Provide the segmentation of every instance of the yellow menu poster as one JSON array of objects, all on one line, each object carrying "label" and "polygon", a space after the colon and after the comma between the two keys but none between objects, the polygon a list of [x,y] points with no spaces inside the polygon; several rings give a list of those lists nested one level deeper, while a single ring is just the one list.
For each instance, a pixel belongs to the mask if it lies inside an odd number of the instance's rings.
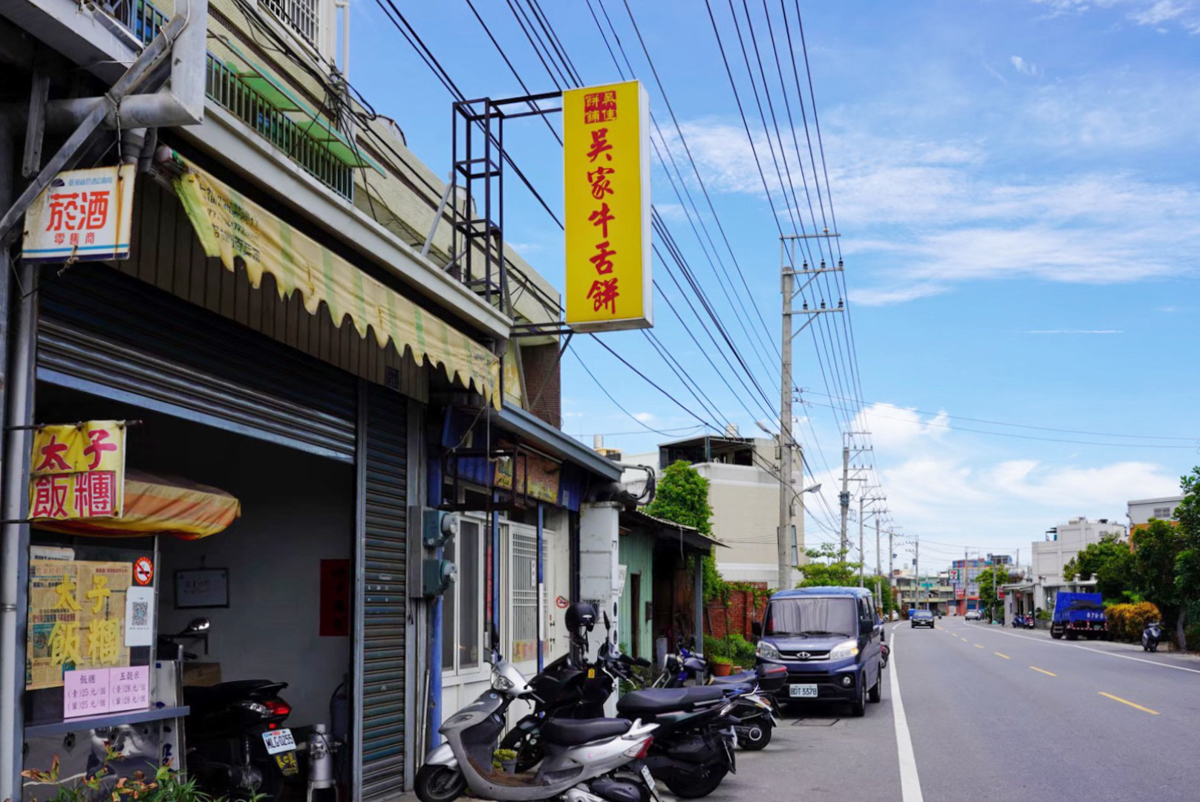
[{"label": "yellow menu poster", "polygon": [[130,666],[130,652],[124,643],[126,594],[131,584],[132,568],[131,563],[34,559],[30,561],[26,690],[62,687],[64,670]]}]

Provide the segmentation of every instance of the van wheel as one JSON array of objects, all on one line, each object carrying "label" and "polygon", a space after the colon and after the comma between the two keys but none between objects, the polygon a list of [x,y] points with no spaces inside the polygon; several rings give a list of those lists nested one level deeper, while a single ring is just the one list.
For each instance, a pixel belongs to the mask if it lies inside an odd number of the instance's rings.
[{"label": "van wheel", "polygon": [[881,702],[882,696],[882,665],[878,673],[876,682],[870,690],[869,693],[869,701],[872,703],[877,703]]},{"label": "van wheel", "polygon": [[859,688],[858,697],[851,705],[850,709],[852,717],[861,717],[865,715],[866,705],[866,700],[867,692],[865,686],[865,677],[859,680]]}]

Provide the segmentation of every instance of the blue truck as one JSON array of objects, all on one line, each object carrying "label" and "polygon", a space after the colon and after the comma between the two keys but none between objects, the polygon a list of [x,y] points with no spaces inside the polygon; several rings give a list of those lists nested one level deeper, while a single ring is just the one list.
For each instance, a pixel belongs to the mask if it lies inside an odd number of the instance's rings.
[{"label": "blue truck", "polygon": [[1107,637],[1107,623],[1101,593],[1075,593],[1059,592],[1055,598],[1055,604],[1050,631],[1052,638],[1073,640],[1079,637],[1094,639]]}]

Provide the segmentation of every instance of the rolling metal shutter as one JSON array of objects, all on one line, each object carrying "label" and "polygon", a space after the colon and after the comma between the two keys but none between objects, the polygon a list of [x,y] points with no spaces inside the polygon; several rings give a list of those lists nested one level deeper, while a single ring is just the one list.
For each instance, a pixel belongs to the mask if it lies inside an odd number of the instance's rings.
[{"label": "rolling metal shutter", "polygon": [[38,380],[103,396],[347,462],[356,460],[357,382],[346,373],[157,288],[107,268],[78,266],[59,276],[43,275],[38,336]]},{"label": "rolling metal shutter", "polygon": [[361,711],[359,741],[361,748],[361,800],[379,800],[399,796],[404,789],[405,737],[405,657],[408,473],[406,399],[394,392],[375,385],[366,385],[363,442],[364,530],[360,569],[362,578],[360,658],[361,674]]}]

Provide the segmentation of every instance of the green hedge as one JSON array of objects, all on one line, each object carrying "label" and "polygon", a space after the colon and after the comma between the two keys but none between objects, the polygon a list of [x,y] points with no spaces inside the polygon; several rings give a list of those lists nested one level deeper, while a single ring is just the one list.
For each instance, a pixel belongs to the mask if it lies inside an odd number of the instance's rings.
[{"label": "green hedge", "polygon": [[1148,623],[1162,621],[1161,614],[1157,606],[1149,602],[1141,602],[1134,604],[1117,604],[1109,606],[1105,610],[1108,626],[1108,630],[1111,638],[1129,641],[1139,641],[1143,631]]}]

